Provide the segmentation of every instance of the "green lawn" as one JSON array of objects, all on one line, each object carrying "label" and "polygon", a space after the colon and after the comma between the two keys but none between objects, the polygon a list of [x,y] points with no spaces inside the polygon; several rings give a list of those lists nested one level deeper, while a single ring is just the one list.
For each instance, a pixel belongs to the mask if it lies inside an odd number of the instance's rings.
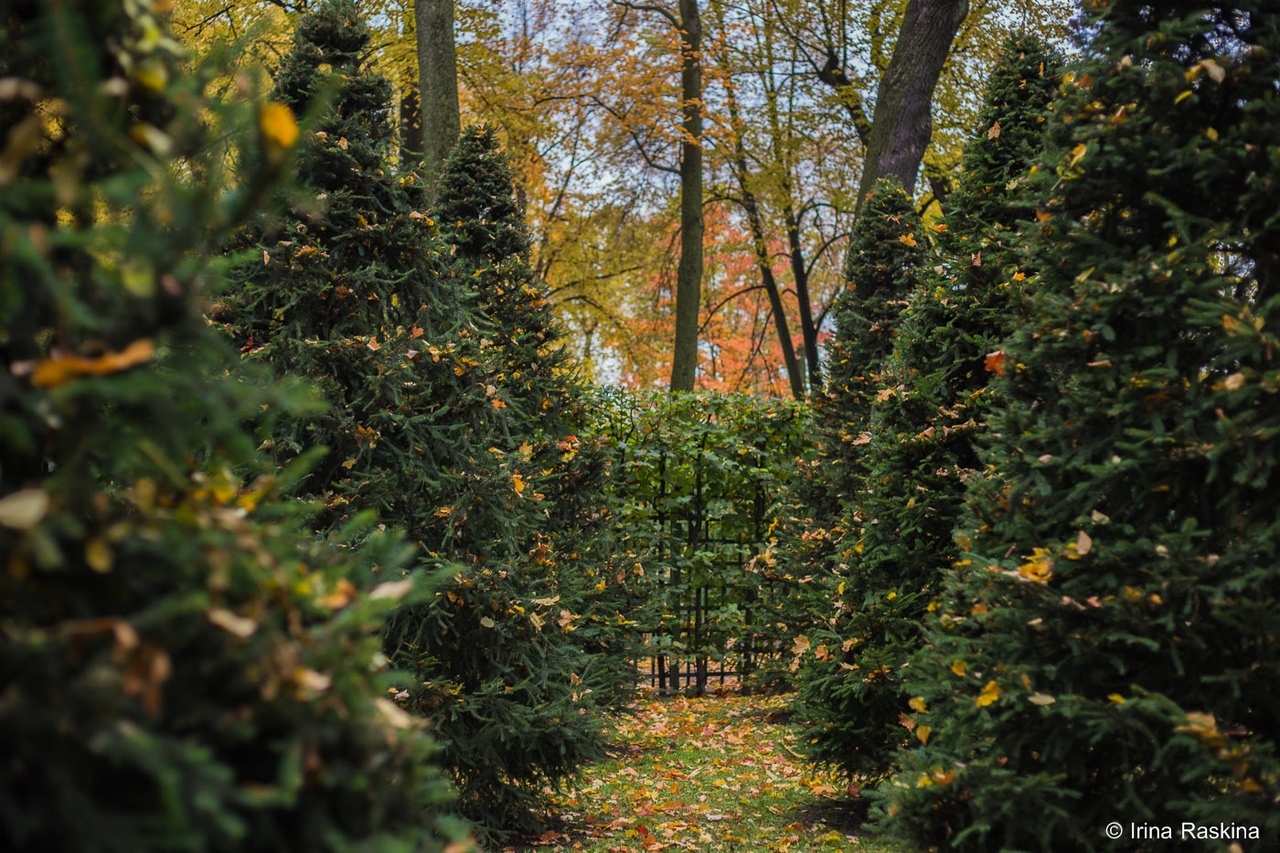
[{"label": "green lawn", "polygon": [[701,698],[645,699],[636,704],[635,716],[620,724],[614,758],[585,768],[580,785],[558,797],[564,825],[532,843],[532,849],[597,853],[645,850],[750,851],[858,851],[862,853],[906,853],[900,848],[867,835],[862,828],[866,802],[852,797],[835,778],[815,771],[796,755],[796,729],[786,723],[790,696],[750,697],[732,695]]}]

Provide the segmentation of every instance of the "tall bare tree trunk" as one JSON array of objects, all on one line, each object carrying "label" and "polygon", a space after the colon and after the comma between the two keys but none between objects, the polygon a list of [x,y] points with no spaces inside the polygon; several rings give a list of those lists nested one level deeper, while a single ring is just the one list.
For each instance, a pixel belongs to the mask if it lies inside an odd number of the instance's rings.
[{"label": "tall bare tree trunk", "polygon": [[739,159],[735,167],[738,172],[743,205],[752,235],[754,255],[763,286],[768,296],[780,345],[792,395],[797,400],[803,400],[805,396],[804,383],[792,340],[784,305],[781,298],[781,292],[772,268],[757,199],[747,185],[744,159]]},{"label": "tall bare tree trunk", "polygon": [[422,152],[424,173],[432,187],[443,169],[445,160],[457,141],[461,129],[455,44],[453,0],[415,0],[415,17],[422,133]]},{"label": "tall bare tree trunk", "polygon": [[896,176],[909,195],[914,192],[917,172],[932,133],[931,109],[933,93],[957,31],[969,11],[969,0],[909,0],[887,70],[880,81],[859,189],[858,208],[879,177]]},{"label": "tall bare tree trunk", "polygon": [[675,328],[670,389],[674,391],[693,391],[695,382],[698,351],[698,332],[703,270],[703,246],[702,109],[701,24],[697,0],[679,0],[682,60],[681,89],[683,108],[683,136],[680,165],[681,193],[681,223],[680,258],[677,270]]},{"label": "tall bare tree trunk", "polygon": [[401,147],[401,165],[417,164],[421,158],[424,144],[421,108],[416,81],[404,83],[401,93],[399,116]]}]

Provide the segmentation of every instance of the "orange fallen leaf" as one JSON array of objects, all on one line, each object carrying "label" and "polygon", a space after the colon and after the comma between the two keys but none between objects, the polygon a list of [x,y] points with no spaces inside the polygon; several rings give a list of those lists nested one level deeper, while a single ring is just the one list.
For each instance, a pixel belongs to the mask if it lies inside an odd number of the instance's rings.
[{"label": "orange fallen leaf", "polygon": [[357,593],[355,586],[343,577],[338,582],[334,591],[322,597],[319,603],[329,609],[340,609],[344,607],[354,598]]},{"label": "orange fallen leaf", "polygon": [[31,379],[33,385],[43,388],[53,388],[83,376],[99,376],[120,372],[151,360],[155,353],[155,344],[149,339],[140,339],[131,343],[119,352],[109,352],[93,359],[77,356],[56,356],[35,364]]}]

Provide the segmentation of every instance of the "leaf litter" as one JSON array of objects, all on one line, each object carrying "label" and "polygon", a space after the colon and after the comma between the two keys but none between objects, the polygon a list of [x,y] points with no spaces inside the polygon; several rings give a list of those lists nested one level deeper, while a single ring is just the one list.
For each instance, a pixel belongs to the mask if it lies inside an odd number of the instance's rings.
[{"label": "leaf litter", "polygon": [[585,767],[577,785],[555,795],[560,821],[558,828],[505,850],[583,851],[587,853],[623,853],[666,850],[727,851],[858,851],[862,853],[904,853],[899,849],[864,833],[865,801],[857,797],[857,789],[822,771],[816,770],[798,752],[799,729],[788,722],[794,695],[748,696],[732,693],[702,697],[660,698],[650,694],[633,705],[632,714],[618,721],[611,758]]}]

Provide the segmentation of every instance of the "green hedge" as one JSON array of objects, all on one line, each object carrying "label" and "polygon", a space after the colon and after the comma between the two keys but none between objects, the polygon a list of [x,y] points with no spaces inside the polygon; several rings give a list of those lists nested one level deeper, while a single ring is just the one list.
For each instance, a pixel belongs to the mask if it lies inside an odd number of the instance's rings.
[{"label": "green hedge", "polygon": [[[670,663],[687,669],[731,658],[740,672],[750,649],[756,666],[755,683],[767,682],[789,666],[791,640],[808,618],[798,606],[810,582],[776,558],[778,513],[798,470],[812,451],[812,424],[805,406],[787,401],[761,399],[739,394],[635,394],[619,392],[605,402],[598,428],[612,453],[614,469],[609,495],[619,528],[618,547],[648,591],[647,608],[637,617],[640,628],[651,634],[645,653],[670,657]],[[701,594],[707,607],[696,617],[689,609]]]}]

